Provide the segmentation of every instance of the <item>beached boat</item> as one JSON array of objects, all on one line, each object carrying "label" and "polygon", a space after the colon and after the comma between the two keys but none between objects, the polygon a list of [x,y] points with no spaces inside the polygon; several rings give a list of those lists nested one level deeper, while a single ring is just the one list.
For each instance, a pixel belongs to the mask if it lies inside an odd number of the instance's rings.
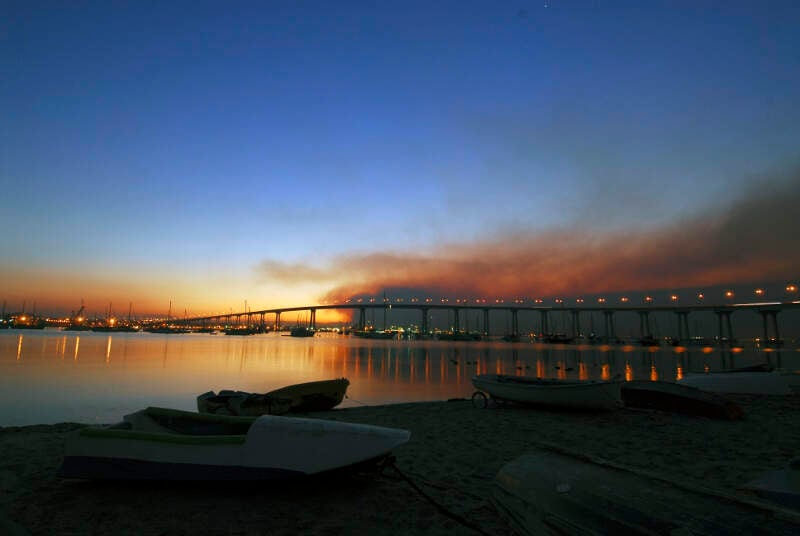
[{"label": "beached boat", "polygon": [[502,401],[549,406],[581,410],[613,410],[622,406],[621,391],[621,381],[616,380],[604,381],[544,379],[540,378],[494,374],[486,374],[473,377],[472,382],[476,389],[488,393],[492,398]]},{"label": "beached boat", "polygon": [[340,404],[343,400],[350,382],[345,378],[316,381],[291,385],[269,392],[264,395],[277,399],[285,399],[292,400],[289,411],[296,412],[321,411],[329,410]]},{"label": "beached boat", "polygon": [[650,409],[728,420],[742,419],[744,412],[740,406],[722,395],[701,390],[697,388],[679,384],[674,382],[654,381],[631,381],[621,384],[621,393],[623,401],[626,407]]},{"label": "beached boat", "polygon": [[333,408],[343,401],[349,382],[346,378],[332,379],[290,385],[264,394],[252,393],[242,391],[224,390],[217,393],[210,391],[197,396],[198,412],[224,415],[253,416],[264,415],[282,415],[288,412],[326,411]]},{"label": "beached boat", "polygon": [[797,534],[797,516],[785,516],[774,507],[712,490],[701,490],[696,486],[654,477],[634,469],[586,457],[551,451],[538,450],[504,465],[496,476],[493,496],[500,513],[507,518],[515,532],[522,535],[557,534],[591,535],[612,534],[647,535],[662,534]]},{"label": "beached boat", "polygon": [[199,412],[220,415],[230,415],[256,417],[262,415],[282,415],[289,412],[292,403],[291,399],[275,397],[264,394],[250,393],[241,391],[223,390],[218,393],[211,391],[202,394],[197,397],[197,407]]},{"label": "beached boat", "polygon": [[788,395],[800,392],[800,373],[780,370],[766,371],[743,371],[696,373],[685,375],[679,382],[684,385],[695,387],[706,391],[720,393],[782,395]]},{"label": "beached boat", "polygon": [[348,468],[382,460],[396,447],[409,441],[410,433],[406,430],[317,419],[264,416],[253,418],[207,415],[170,409],[152,407],[124,417],[123,423],[109,427],[86,427],[75,432],[67,438],[64,461],[58,474],[65,478],[95,479],[214,480],[271,480],[313,475],[339,469]]}]

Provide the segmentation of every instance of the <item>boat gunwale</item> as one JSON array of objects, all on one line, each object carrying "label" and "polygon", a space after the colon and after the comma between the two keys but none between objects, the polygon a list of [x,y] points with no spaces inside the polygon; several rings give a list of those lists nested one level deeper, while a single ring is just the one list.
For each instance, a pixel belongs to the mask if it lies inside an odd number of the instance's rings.
[{"label": "boat gunwale", "polygon": [[116,428],[103,428],[87,427],[79,430],[79,436],[95,439],[117,439],[156,442],[161,443],[203,445],[217,445],[230,444],[241,445],[245,443],[247,436],[243,435],[222,434],[218,435],[193,435],[177,433],[162,433]]},{"label": "boat gunwale", "polygon": [[626,382],[622,379],[600,380],[563,380],[551,378],[536,378],[493,374],[488,375],[479,375],[472,378],[473,382],[486,382],[498,385],[509,386],[519,386],[545,388],[549,389],[556,388],[570,388],[605,385],[622,384]]}]

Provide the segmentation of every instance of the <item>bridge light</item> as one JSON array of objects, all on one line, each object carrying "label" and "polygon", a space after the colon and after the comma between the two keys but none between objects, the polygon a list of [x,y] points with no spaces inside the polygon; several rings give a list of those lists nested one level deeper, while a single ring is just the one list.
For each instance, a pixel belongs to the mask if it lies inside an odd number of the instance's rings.
[{"label": "bridge light", "polygon": [[793,284],[788,284],[785,288],[786,292],[791,293],[796,293],[798,289],[797,285]]},{"label": "bridge light", "polygon": [[601,297],[597,300],[599,304],[602,304],[606,302],[606,298],[602,297]]},{"label": "bridge light", "polygon": [[676,295],[674,294],[670,296],[671,301],[676,302],[678,301],[679,297]]},{"label": "bridge light", "polygon": [[703,293],[698,293],[697,295],[697,299],[701,301],[705,298],[705,297]]},{"label": "bridge light", "polygon": [[621,302],[626,303],[629,301],[629,298],[624,296],[620,298],[620,300]]},{"label": "bridge light", "polygon": [[649,304],[653,302],[653,297],[651,296],[646,296],[645,298],[645,302],[647,302]]},{"label": "bridge light", "polygon": [[727,298],[733,298],[734,296],[734,292],[730,290],[726,290],[728,291],[725,291],[724,296]]},{"label": "bridge light", "polygon": [[756,296],[760,296],[759,297],[763,296],[764,292],[764,290],[760,288],[756,288],[754,292]]}]

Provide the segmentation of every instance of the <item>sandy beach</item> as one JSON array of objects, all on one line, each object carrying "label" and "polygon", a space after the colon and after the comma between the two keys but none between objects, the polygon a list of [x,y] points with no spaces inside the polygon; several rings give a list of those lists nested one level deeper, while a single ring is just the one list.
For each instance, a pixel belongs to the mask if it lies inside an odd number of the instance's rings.
[{"label": "sandy beach", "polygon": [[[748,497],[739,487],[767,470],[782,468],[800,452],[800,397],[766,397],[740,396],[733,398],[746,410],[745,420],[730,422],[652,411],[626,409],[604,414],[587,414],[514,407],[474,408],[470,400],[350,408],[312,414],[316,417],[410,429],[411,441],[395,451],[397,467],[442,506],[490,534],[513,534],[491,500],[494,476],[505,463],[546,444],[683,482]],[[388,469],[382,474],[360,474],[344,478],[316,480],[313,484],[217,484],[103,483],[59,480],[55,474],[62,460],[64,437],[80,423],[0,428],[0,532],[27,534],[350,534],[476,534],[439,512],[407,483]]]}]

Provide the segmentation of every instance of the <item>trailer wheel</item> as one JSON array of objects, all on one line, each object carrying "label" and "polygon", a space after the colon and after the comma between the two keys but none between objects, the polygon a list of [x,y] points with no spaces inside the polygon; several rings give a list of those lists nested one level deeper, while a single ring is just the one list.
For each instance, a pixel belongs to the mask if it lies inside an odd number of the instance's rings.
[{"label": "trailer wheel", "polygon": [[479,408],[483,409],[487,407],[488,403],[487,397],[484,393],[480,391],[475,391],[472,396],[472,403],[473,407]]}]

